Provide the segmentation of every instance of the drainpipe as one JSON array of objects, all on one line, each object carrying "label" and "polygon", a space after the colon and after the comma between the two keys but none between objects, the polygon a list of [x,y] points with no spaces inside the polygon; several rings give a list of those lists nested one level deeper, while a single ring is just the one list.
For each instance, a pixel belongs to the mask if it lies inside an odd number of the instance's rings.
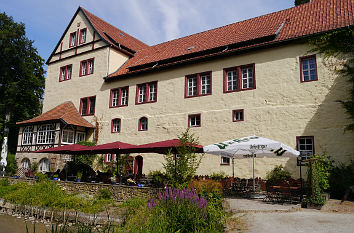
[{"label": "drainpipe", "polygon": [[107,72],[106,76],[108,77],[109,73],[109,66],[110,58],[110,54],[111,44],[108,48],[107,63]]}]

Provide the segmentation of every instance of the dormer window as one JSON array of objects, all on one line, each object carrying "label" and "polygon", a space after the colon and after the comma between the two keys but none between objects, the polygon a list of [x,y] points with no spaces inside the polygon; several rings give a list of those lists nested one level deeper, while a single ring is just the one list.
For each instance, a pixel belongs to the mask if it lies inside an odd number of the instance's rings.
[{"label": "dormer window", "polygon": [[70,36],[69,47],[73,47],[76,46],[76,32],[74,32],[70,34]]},{"label": "dormer window", "polygon": [[87,29],[85,28],[86,29],[81,29],[80,32],[80,44],[84,44],[86,41],[86,35]]}]

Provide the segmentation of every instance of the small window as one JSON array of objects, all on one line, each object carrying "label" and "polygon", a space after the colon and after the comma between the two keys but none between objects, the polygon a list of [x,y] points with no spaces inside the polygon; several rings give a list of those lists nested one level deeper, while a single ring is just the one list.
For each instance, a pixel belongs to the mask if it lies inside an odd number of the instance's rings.
[{"label": "small window", "polygon": [[230,158],[228,157],[221,157],[221,165],[230,165]]},{"label": "small window", "polygon": [[148,129],[148,119],[145,117],[143,117],[139,119],[139,125],[138,127],[139,131],[147,131]]},{"label": "small window", "polygon": [[70,34],[70,36],[69,47],[73,47],[76,46],[76,32],[74,32]]},{"label": "small window", "polygon": [[233,118],[233,122],[242,121],[244,120],[244,110],[242,109],[238,109],[240,110],[233,110],[232,114]]},{"label": "small window", "polygon": [[115,154],[107,153],[109,154],[105,154],[105,160],[104,158],[105,163],[112,163],[112,161],[113,161],[115,156],[113,155]]},{"label": "small window", "polygon": [[188,118],[188,126],[191,127],[200,127],[201,125],[201,115],[199,114],[195,114],[193,115],[189,115]]},{"label": "small window", "polygon": [[139,84],[137,86],[136,100],[136,104],[140,104],[147,103],[156,102],[157,100],[157,83],[156,81],[154,82]]},{"label": "small window", "polygon": [[300,136],[298,137],[297,138],[297,149],[300,153],[300,156],[304,159],[309,159],[312,154],[313,156],[315,152],[314,149],[314,137],[312,136]]},{"label": "small window", "polygon": [[85,141],[86,134],[84,133],[86,132],[77,132],[76,135],[76,143],[83,141]]},{"label": "small window", "polygon": [[50,171],[49,166],[49,160],[46,158],[45,158],[41,160],[40,163],[39,168],[39,172],[45,173],[43,172],[48,172]]},{"label": "small window", "polygon": [[94,59],[93,58],[91,59],[86,60],[82,61],[81,60],[80,67],[80,76],[83,76],[93,74],[94,70]]},{"label": "small window", "polygon": [[81,115],[86,116],[90,115],[94,115],[95,111],[95,103],[96,97],[94,96],[92,97],[86,97],[81,99],[80,102],[80,111]]},{"label": "small window", "polygon": [[317,73],[316,56],[314,55],[310,56],[300,58],[300,62],[301,78],[301,82],[305,82],[314,81],[318,80]]},{"label": "small window", "polygon": [[61,67],[60,70],[60,76],[59,81],[61,81],[70,80],[72,75],[72,65],[66,65],[68,66]]},{"label": "small window", "polygon": [[207,72],[203,73],[191,75],[187,75],[186,77],[185,86],[185,97],[194,97],[199,96],[210,95],[211,93],[211,72]]},{"label": "small window", "polygon": [[120,88],[113,89],[111,90],[110,101],[110,107],[115,107],[128,106],[128,97],[129,87],[122,87]]},{"label": "small window", "polygon": [[21,167],[27,172],[30,170],[31,164],[29,159],[28,158],[25,158],[22,160]]},{"label": "small window", "polygon": [[80,44],[84,44],[86,41],[86,35],[87,29],[85,28],[86,29],[81,29],[80,32]]},{"label": "small window", "polygon": [[251,65],[246,65],[235,67],[228,68],[224,69],[224,93],[239,91],[246,90],[254,89],[256,88],[255,81],[255,65],[253,64],[249,64]]},{"label": "small window", "polygon": [[121,120],[117,118],[118,119],[114,119],[112,120],[111,131],[113,133],[119,133],[121,128]]},{"label": "small window", "polygon": [[64,129],[62,132],[62,138],[61,142],[64,144],[73,144],[74,142],[74,130]]},{"label": "small window", "polygon": [[24,128],[22,136],[22,145],[31,145],[33,141],[33,126],[28,126]]}]

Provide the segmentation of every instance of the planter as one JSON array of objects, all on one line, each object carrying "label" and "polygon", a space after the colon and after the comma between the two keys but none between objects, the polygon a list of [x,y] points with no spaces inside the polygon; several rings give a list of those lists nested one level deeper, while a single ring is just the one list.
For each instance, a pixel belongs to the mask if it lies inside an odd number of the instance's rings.
[{"label": "planter", "polygon": [[81,182],[81,179],[77,179],[76,182]]}]

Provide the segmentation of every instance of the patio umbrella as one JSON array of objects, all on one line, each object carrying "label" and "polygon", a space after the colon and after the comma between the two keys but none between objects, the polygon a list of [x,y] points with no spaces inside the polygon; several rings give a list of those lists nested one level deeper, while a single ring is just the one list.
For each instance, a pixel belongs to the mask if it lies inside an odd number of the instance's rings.
[{"label": "patio umbrella", "polygon": [[45,153],[62,154],[78,154],[82,153],[82,151],[88,150],[88,148],[90,147],[77,144],[70,144],[68,145],[60,146],[52,148],[42,149],[44,150],[35,151],[35,153]]},{"label": "patio umbrella", "polygon": [[[280,142],[265,138],[256,136],[248,136],[250,137],[245,137],[213,144],[204,147],[203,149],[205,153],[220,155],[234,159],[252,158],[253,166],[252,165],[253,173],[253,191],[255,191],[255,183],[254,164],[254,160],[257,156],[258,158],[265,157],[297,157],[300,153],[292,148]],[[233,171],[234,169],[234,162],[233,164]]]},{"label": "patio umbrella", "polygon": [[7,156],[8,150],[7,141],[7,137],[5,137],[4,136],[3,141],[1,152],[1,156],[0,167],[2,167],[2,171],[1,172],[3,177],[5,173],[5,168],[7,165]]}]

